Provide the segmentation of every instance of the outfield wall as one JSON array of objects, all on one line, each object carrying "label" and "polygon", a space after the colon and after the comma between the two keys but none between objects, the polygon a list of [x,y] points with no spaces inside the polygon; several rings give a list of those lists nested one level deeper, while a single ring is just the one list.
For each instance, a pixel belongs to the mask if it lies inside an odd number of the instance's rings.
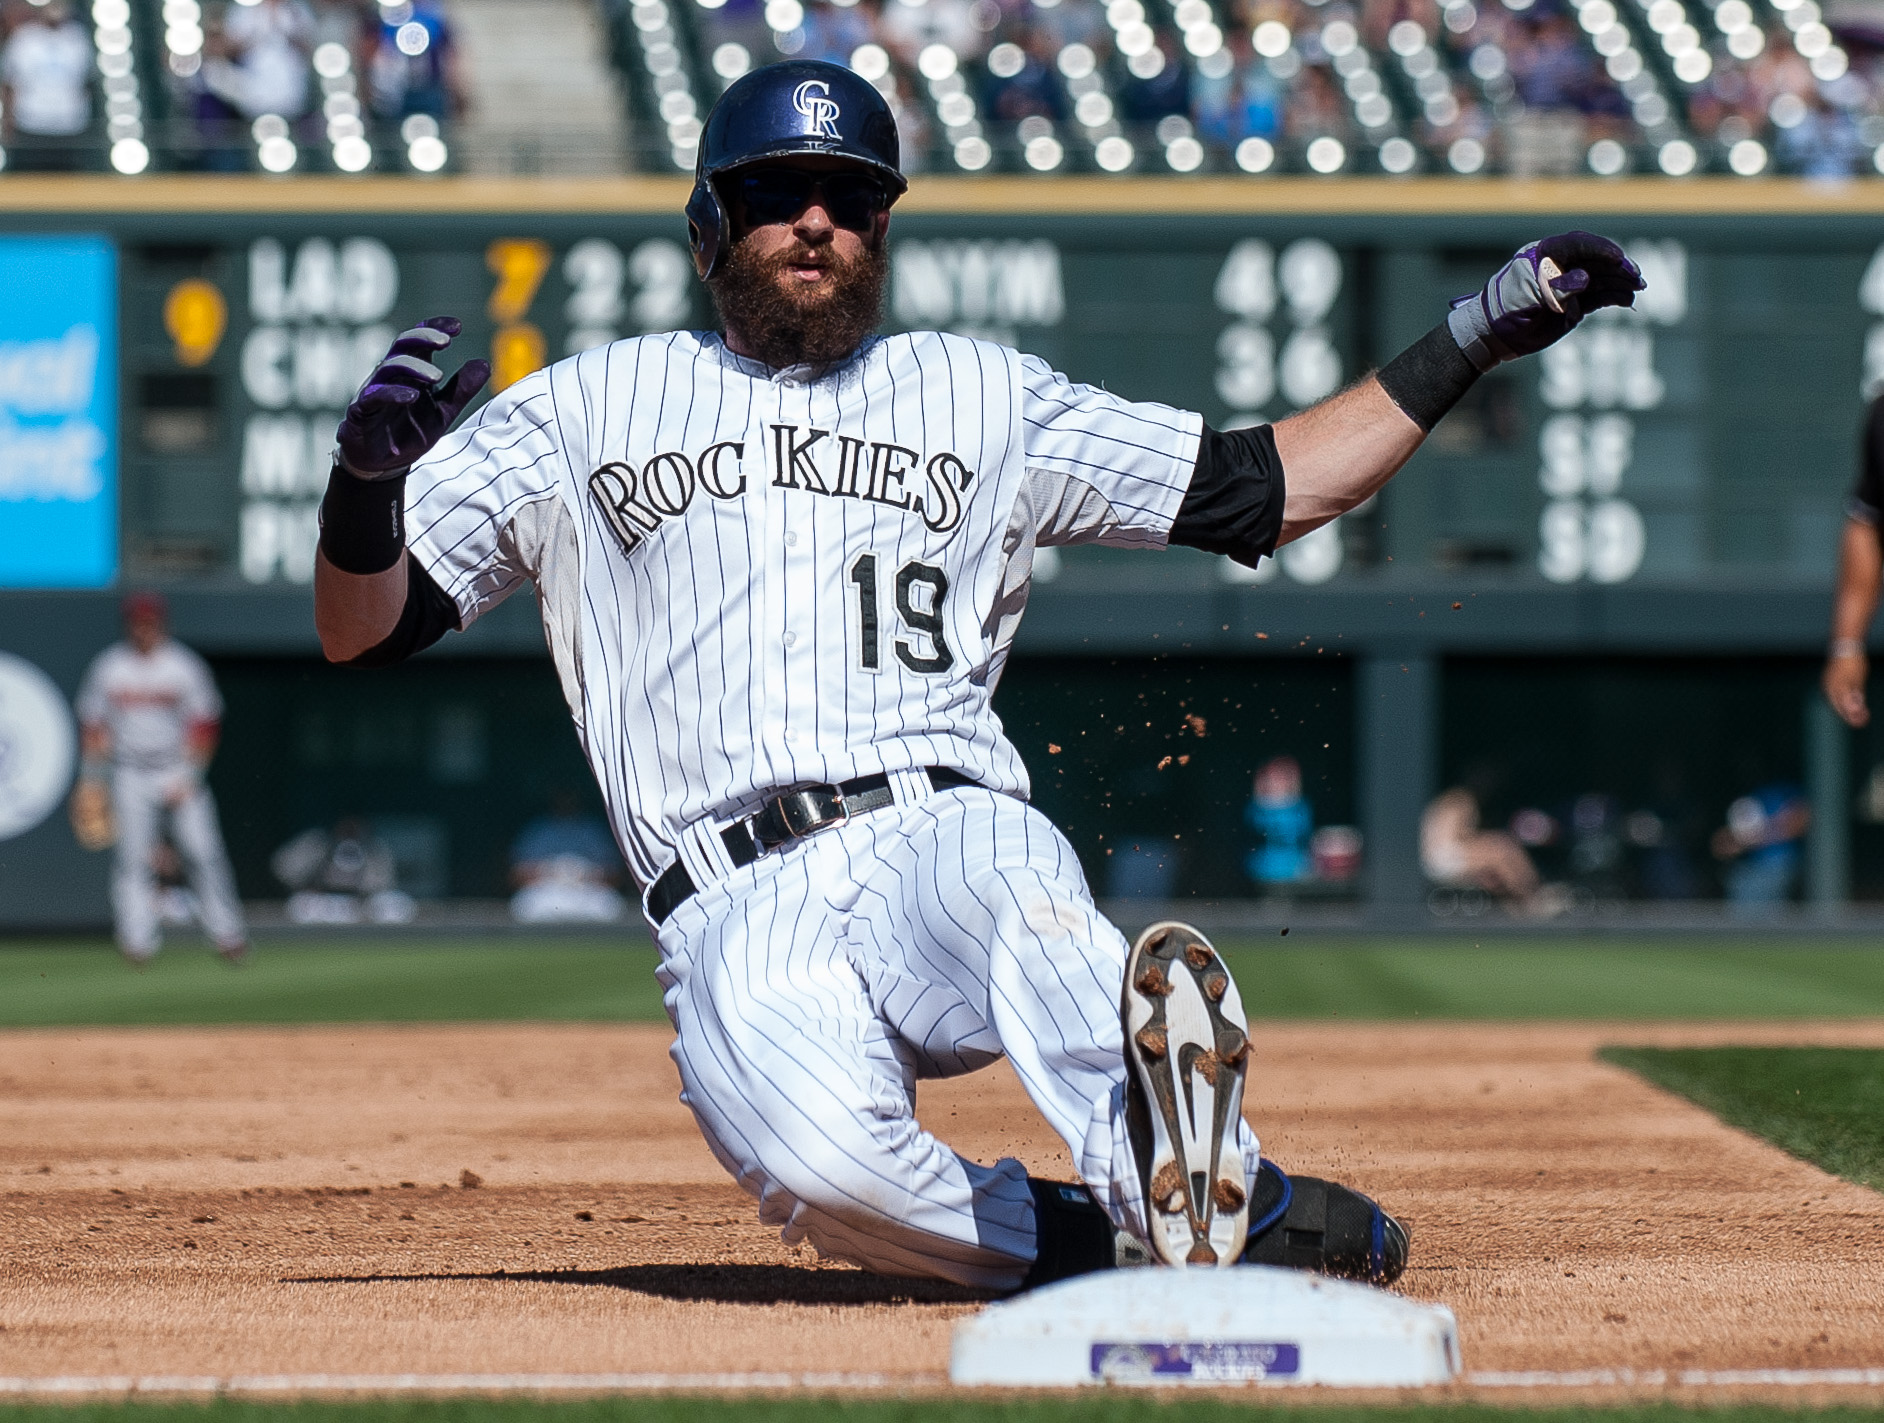
[{"label": "outfield wall", "polygon": [[[1204,554],[1068,550],[1036,589],[1016,661],[1193,658],[1279,678],[1277,659],[1340,661],[1349,708],[1318,750],[1349,746],[1330,818],[1353,816],[1369,837],[1365,894],[1378,905],[1417,903],[1416,812],[1442,778],[1458,771],[1444,711],[1454,674],[1536,657],[1565,668],[1689,662],[1738,698],[1735,663],[1760,657],[1766,691],[1746,709],[1747,736],[1783,739],[1822,804],[1814,893],[1835,901],[1847,882],[1848,791],[1873,757],[1813,720],[1803,688],[1825,629],[1831,560],[1865,392],[1884,376],[1884,187],[1730,182],[1042,181],[922,179],[898,212],[890,325],[946,327],[1012,341],[1119,393],[1195,408],[1219,426],[1277,418],[1327,393],[1413,340],[1523,239],[1564,226],[1590,226],[1627,242],[1652,279],[1639,313],[1595,320],[1551,354],[1488,377],[1379,501],[1291,548],[1257,578]],[[0,647],[39,663],[67,690],[112,627],[115,590],[135,582],[169,591],[182,635],[241,675],[292,677],[315,656],[306,588],[330,428],[391,330],[444,310],[466,318],[465,350],[491,353],[504,380],[595,341],[710,319],[684,258],[680,181],[108,180],[9,177],[0,190],[0,261],[50,260],[46,238],[100,238],[116,264],[105,295],[116,324],[93,358],[106,412],[62,408],[1,384],[0,566]],[[0,921],[96,913],[101,873],[55,817],[0,845]],[[70,365],[81,284],[67,279],[10,298],[26,339]],[[533,607],[518,598],[431,658],[541,658]],[[48,461],[43,437],[84,418],[98,438]],[[234,815],[254,777],[218,771]]]}]

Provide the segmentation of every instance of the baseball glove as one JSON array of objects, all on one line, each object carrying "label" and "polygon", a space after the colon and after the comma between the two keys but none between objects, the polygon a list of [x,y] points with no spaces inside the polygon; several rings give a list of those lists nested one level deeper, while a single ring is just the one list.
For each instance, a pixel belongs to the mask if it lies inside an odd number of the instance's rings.
[{"label": "baseball glove", "polygon": [[77,840],[86,850],[99,851],[111,847],[118,836],[108,788],[100,781],[85,778],[74,788],[69,809],[71,823]]}]

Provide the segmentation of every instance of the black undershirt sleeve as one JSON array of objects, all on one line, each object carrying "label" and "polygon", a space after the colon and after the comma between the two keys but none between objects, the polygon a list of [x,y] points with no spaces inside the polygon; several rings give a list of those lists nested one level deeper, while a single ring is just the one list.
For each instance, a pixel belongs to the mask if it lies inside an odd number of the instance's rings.
[{"label": "black undershirt sleeve", "polygon": [[403,661],[437,642],[446,632],[458,629],[459,612],[453,600],[443,592],[408,550],[405,555],[407,575],[407,595],[400,617],[391,633],[379,643],[347,661],[346,665],[367,668],[387,667]]},{"label": "black undershirt sleeve", "polygon": [[1877,528],[1884,522],[1884,397],[1879,397],[1868,406],[1860,456],[1860,474],[1846,506],[1847,516]]},{"label": "black undershirt sleeve", "polygon": [[1284,474],[1271,426],[1265,425],[1222,433],[1204,426],[1193,475],[1168,535],[1168,543],[1225,555],[1246,566],[1255,567],[1261,557],[1273,553],[1281,529],[1285,497]]}]

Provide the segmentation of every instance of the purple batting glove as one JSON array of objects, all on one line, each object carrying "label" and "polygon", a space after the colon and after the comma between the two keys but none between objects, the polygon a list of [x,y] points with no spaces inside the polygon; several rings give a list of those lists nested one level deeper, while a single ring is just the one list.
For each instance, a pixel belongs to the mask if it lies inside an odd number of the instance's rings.
[{"label": "purple batting glove", "polygon": [[337,458],[342,467],[363,480],[374,481],[400,477],[444,435],[489,378],[491,366],[483,359],[468,361],[448,382],[434,360],[463,329],[457,317],[434,317],[400,334],[347,410],[337,430]]},{"label": "purple batting glove", "polygon": [[1478,371],[1487,372],[1497,364],[1540,351],[1569,333],[1589,311],[1606,306],[1632,306],[1635,293],[1646,287],[1639,270],[1616,243],[1594,234],[1575,230],[1525,245],[1490,281],[1482,292],[1455,299],[1448,322],[1455,340]]}]

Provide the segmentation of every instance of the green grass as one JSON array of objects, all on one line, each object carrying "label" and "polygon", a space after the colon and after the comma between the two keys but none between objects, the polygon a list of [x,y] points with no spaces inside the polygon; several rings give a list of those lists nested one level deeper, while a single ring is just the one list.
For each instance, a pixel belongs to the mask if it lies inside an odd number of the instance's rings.
[{"label": "green grass", "polygon": [[186,943],[167,949],[147,967],[132,969],[108,944],[18,945],[0,948],[0,1026],[519,1020],[655,1020],[663,1018],[651,947],[557,938],[538,940],[264,943],[241,968],[230,968],[207,949]]},{"label": "green grass", "polygon": [[[286,940],[261,944],[249,965],[233,971],[200,946],[180,943],[142,971],[130,970],[104,942],[14,943],[0,948],[0,1026],[506,1020],[661,1021],[654,952],[643,940],[544,939]],[[1296,934],[1286,944],[1274,939],[1221,941],[1253,1017],[1275,1019],[1747,1019],[1884,1016],[1884,950],[1846,944],[1735,941],[1729,946],[1605,939],[1437,941],[1430,939],[1321,940]]]},{"label": "green grass", "polygon": [[1222,945],[1235,972],[1246,1010],[1256,1018],[1461,1019],[1659,1019],[1849,1017],[1884,1015],[1884,951],[1863,945],[1787,941],[1714,946],[1686,941],[1533,938],[1452,942],[1425,939],[1279,948],[1273,938],[1256,947],[1226,939]]},{"label": "green grass", "polygon": [[1835,1407],[1803,1412],[1767,1404],[1690,1409],[1667,1403],[1599,1408],[1504,1409],[1462,1404],[1358,1406],[1283,1404],[1271,1394],[1232,1400],[1186,1395],[1182,1400],[1108,1390],[1079,1397],[1023,1397],[1007,1399],[783,1396],[730,1398],[708,1395],[653,1395],[562,1401],[480,1398],[269,1403],[224,1399],[202,1404],[104,1403],[0,1407],[0,1423],[618,1423],[632,1419],[636,1423],[1229,1423],[1260,1418],[1265,1423],[1624,1423],[1789,1423],[1807,1416],[1814,1423],[1880,1423],[1884,1409]]},{"label": "green grass", "polygon": [[1729,1124],[1762,1137],[1790,1153],[1859,1185],[1884,1189],[1884,1049],[1731,1047],[1676,1049],[1604,1048],[1601,1056],[1699,1104]]}]

